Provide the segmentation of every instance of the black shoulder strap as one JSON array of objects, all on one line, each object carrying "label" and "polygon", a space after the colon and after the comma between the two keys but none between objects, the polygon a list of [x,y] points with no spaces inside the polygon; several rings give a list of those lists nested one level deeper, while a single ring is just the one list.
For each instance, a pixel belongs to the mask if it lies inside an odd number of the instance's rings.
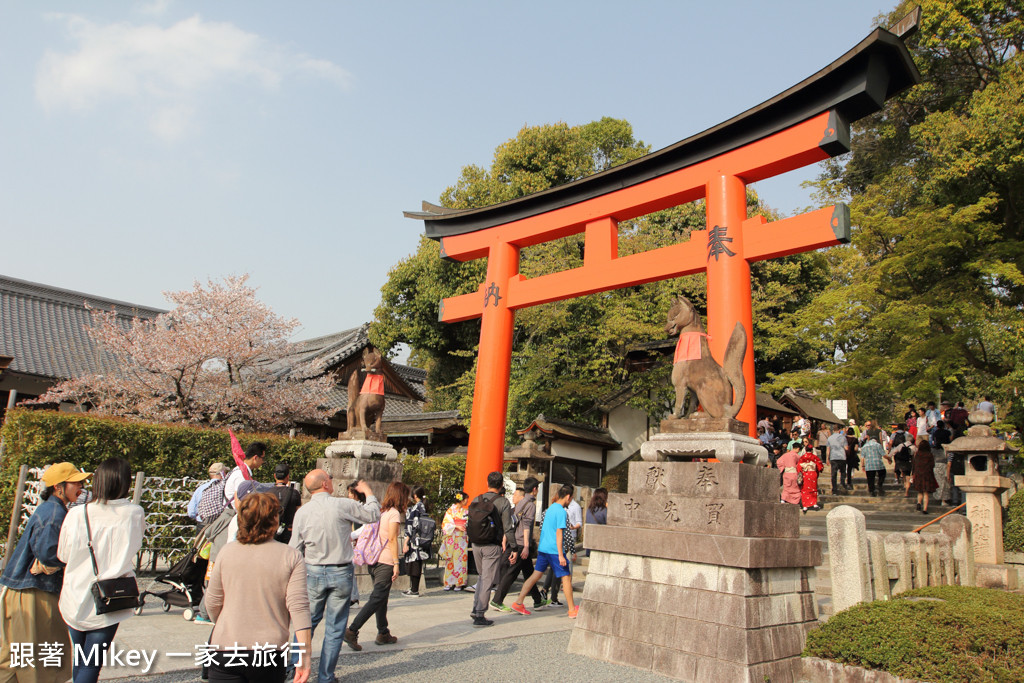
[{"label": "black shoulder strap", "polygon": [[91,530],[88,513],[88,502],[84,506],[84,513],[87,529],[87,546],[89,550],[92,565],[94,573],[98,579],[98,567],[94,552],[91,535]]}]

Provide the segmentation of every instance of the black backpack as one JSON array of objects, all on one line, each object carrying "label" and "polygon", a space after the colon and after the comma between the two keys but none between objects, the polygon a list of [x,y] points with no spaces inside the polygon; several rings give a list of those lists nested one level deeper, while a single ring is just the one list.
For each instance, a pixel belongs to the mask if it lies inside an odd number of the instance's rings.
[{"label": "black backpack", "polygon": [[[501,529],[498,514],[494,502],[500,494],[488,492],[477,496],[471,503],[468,509],[467,522],[467,533],[469,541],[474,545],[494,545],[499,543]],[[490,499],[486,498],[490,494]]]}]

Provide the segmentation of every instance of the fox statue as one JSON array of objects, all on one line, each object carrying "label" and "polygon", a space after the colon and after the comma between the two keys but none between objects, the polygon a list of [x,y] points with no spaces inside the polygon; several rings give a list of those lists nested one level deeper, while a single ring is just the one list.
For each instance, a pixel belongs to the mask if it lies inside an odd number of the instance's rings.
[{"label": "fox statue", "polygon": [[[734,418],[744,402],[746,387],[742,373],[747,341],[743,325],[738,321],[729,340],[723,365],[719,365],[712,356],[703,324],[699,315],[690,301],[681,296],[674,299],[668,313],[666,331],[670,335],[679,334],[679,339],[677,343],[671,376],[676,395],[672,417],[682,417],[695,409],[692,398],[694,394],[702,409],[712,418]],[[686,410],[689,397],[690,409]]]}]

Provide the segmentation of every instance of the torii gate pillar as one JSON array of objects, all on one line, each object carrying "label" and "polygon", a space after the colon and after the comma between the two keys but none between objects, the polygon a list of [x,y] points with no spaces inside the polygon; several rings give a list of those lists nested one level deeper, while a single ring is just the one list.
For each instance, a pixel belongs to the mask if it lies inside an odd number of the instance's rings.
[{"label": "torii gate pillar", "polygon": [[706,187],[706,213],[709,233],[716,227],[733,228],[726,231],[732,241],[728,245],[729,251],[707,257],[707,327],[710,338],[709,343],[713,357],[720,362],[724,361],[726,349],[732,331],[737,321],[741,322],[747,336],[746,352],[743,363],[743,374],[747,387],[745,400],[735,418],[753,427],[757,421],[756,414],[755,376],[752,313],[752,299],[749,261],[744,257],[743,242],[743,230],[739,229],[747,217],[746,185],[741,178],[731,175],[718,175],[710,180]]}]

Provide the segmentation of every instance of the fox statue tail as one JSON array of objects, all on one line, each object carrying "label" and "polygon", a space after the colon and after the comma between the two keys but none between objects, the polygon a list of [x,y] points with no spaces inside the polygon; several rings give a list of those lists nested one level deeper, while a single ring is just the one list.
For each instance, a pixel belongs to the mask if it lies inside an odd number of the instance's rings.
[{"label": "fox statue tail", "polygon": [[737,322],[731,335],[726,351],[723,366],[723,370],[732,386],[734,397],[733,403],[725,408],[724,416],[729,419],[734,418],[738,413],[745,399],[746,385],[743,376],[743,363],[746,351],[747,341],[746,334],[741,322]]}]

